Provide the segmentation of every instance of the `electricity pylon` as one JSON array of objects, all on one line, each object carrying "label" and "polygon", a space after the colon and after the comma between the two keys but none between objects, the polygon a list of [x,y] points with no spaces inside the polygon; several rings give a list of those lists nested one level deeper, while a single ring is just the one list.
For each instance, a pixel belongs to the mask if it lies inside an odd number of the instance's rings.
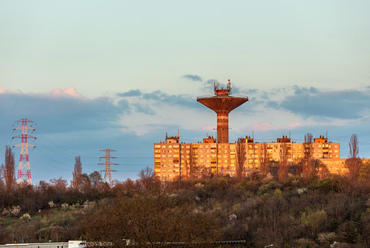
[{"label": "electricity pylon", "polygon": [[22,129],[22,134],[17,136],[12,137],[13,139],[16,138],[21,138],[23,143],[15,145],[12,147],[21,146],[20,158],[19,162],[17,178],[17,183],[21,183],[22,182],[22,178],[24,175],[27,179],[27,183],[32,185],[32,180],[31,173],[30,164],[29,160],[28,147],[37,147],[31,144],[28,144],[28,139],[31,138],[36,139],[36,137],[27,134],[28,129],[32,130],[36,130],[31,126],[26,125],[29,123],[33,123],[35,122],[28,119],[22,119],[14,122],[17,124],[22,124],[22,126],[15,128],[14,129],[14,130],[18,129]]},{"label": "electricity pylon", "polygon": [[105,151],[106,153],[106,155],[102,157],[100,157],[100,159],[105,158],[105,163],[99,163],[99,165],[104,165],[106,166],[104,170],[100,170],[105,172],[104,179],[105,182],[107,182],[107,177],[109,177],[109,183],[112,188],[113,184],[113,181],[111,173],[112,171],[114,172],[115,170],[111,170],[111,165],[119,165],[110,161],[111,158],[117,158],[110,155],[110,152],[116,152],[115,150],[107,149],[104,150],[99,150],[101,151]]}]

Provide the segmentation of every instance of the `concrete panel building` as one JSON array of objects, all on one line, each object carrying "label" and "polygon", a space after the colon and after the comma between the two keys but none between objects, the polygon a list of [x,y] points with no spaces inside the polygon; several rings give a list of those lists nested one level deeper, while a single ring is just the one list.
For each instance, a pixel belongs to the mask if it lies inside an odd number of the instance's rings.
[{"label": "concrete panel building", "polygon": [[172,181],[180,178],[185,179],[191,177],[198,177],[210,175],[226,175],[235,176],[238,159],[238,153],[244,155],[245,158],[243,162],[246,172],[258,169],[264,161],[269,163],[274,162],[285,162],[292,165],[296,163],[307,156],[311,156],[312,159],[318,159],[326,165],[331,173],[342,174],[346,173],[346,169],[344,166],[345,159],[340,159],[340,143],[333,143],[323,136],[314,139],[313,143],[297,143],[291,142],[291,139],[285,136],[279,138],[274,142],[260,143],[256,142],[250,137],[245,137],[234,143],[218,143],[215,137],[205,137],[202,142],[194,143],[181,143],[179,136],[168,137],[166,134],[165,141],[154,144],[154,164],[155,176],[162,181]]}]

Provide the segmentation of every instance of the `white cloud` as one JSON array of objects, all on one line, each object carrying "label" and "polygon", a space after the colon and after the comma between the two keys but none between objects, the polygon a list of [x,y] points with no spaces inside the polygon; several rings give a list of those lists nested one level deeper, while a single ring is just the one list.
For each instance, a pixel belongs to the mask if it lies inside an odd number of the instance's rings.
[{"label": "white cloud", "polygon": [[70,97],[82,99],[85,99],[81,94],[77,92],[77,91],[74,87],[70,86],[69,86],[64,89],[56,88],[51,91],[52,92],[47,93],[48,95],[60,97]]}]

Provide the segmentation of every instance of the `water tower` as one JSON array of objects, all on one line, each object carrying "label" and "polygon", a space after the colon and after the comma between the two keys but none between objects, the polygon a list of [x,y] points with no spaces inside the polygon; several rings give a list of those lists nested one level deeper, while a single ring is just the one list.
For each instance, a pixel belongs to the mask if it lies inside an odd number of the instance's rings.
[{"label": "water tower", "polygon": [[219,83],[214,83],[214,92],[215,96],[199,97],[198,96],[197,101],[216,112],[217,114],[217,139],[218,143],[229,143],[229,129],[228,124],[229,126],[228,116],[231,111],[244,103],[248,101],[248,97],[235,97],[231,96],[231,85],[230,80],[228,80],[227,89],[219,88]]}]

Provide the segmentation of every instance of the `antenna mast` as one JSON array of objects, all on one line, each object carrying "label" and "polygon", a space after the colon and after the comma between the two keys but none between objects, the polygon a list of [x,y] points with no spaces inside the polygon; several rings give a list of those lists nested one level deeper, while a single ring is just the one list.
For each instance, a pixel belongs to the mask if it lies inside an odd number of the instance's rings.
[{"label": "antenna mast", "polygon": [[104,150],[99,150],[101,151],[105,151],[106,153],[107,154],[99,159],[104,158],[106,159],[105,163],[99,163],[99,165],[104,165],[106,166],[104,170],[100,170],[105,172],[104,179],[105,182],[107,182],[107,177],[109,177],[109,183],[112,188],[113,184],[113,181],[111,173],[112,172],[117,171],[115,170],[111,170],[111,165],[119,165],[110,161],[111,158],[117,158],[110,155],[110,152],[116,152],[116,150],[106,149]]},{"label": "antenna mast", "polygon": [[32,130],[36,130],[31,126],[26,125],[29,123],[33,123],[35,122],[28,119],[22,119],[17,121],[16,120],[15,124],[22,124],[22,126],[15,128],[14,129],[14,130],[18,129],[22,129],[22,133],[23,134],[12,137],[12,139],[17,138],[21,138],[23,143],[15,145],[12,147],[21,146],[20,158],[19,162],[17,178],[17,183],[21,183],[22,179],[22,177],[26,177],[27,179],[27,183],[31,185],[32,183],[30,164],[29,160],[28,147],[37,147],[31,144],[28,144],[28,139],[31,138],[36,139],[36,137],[27,134],[28,129]]}]

